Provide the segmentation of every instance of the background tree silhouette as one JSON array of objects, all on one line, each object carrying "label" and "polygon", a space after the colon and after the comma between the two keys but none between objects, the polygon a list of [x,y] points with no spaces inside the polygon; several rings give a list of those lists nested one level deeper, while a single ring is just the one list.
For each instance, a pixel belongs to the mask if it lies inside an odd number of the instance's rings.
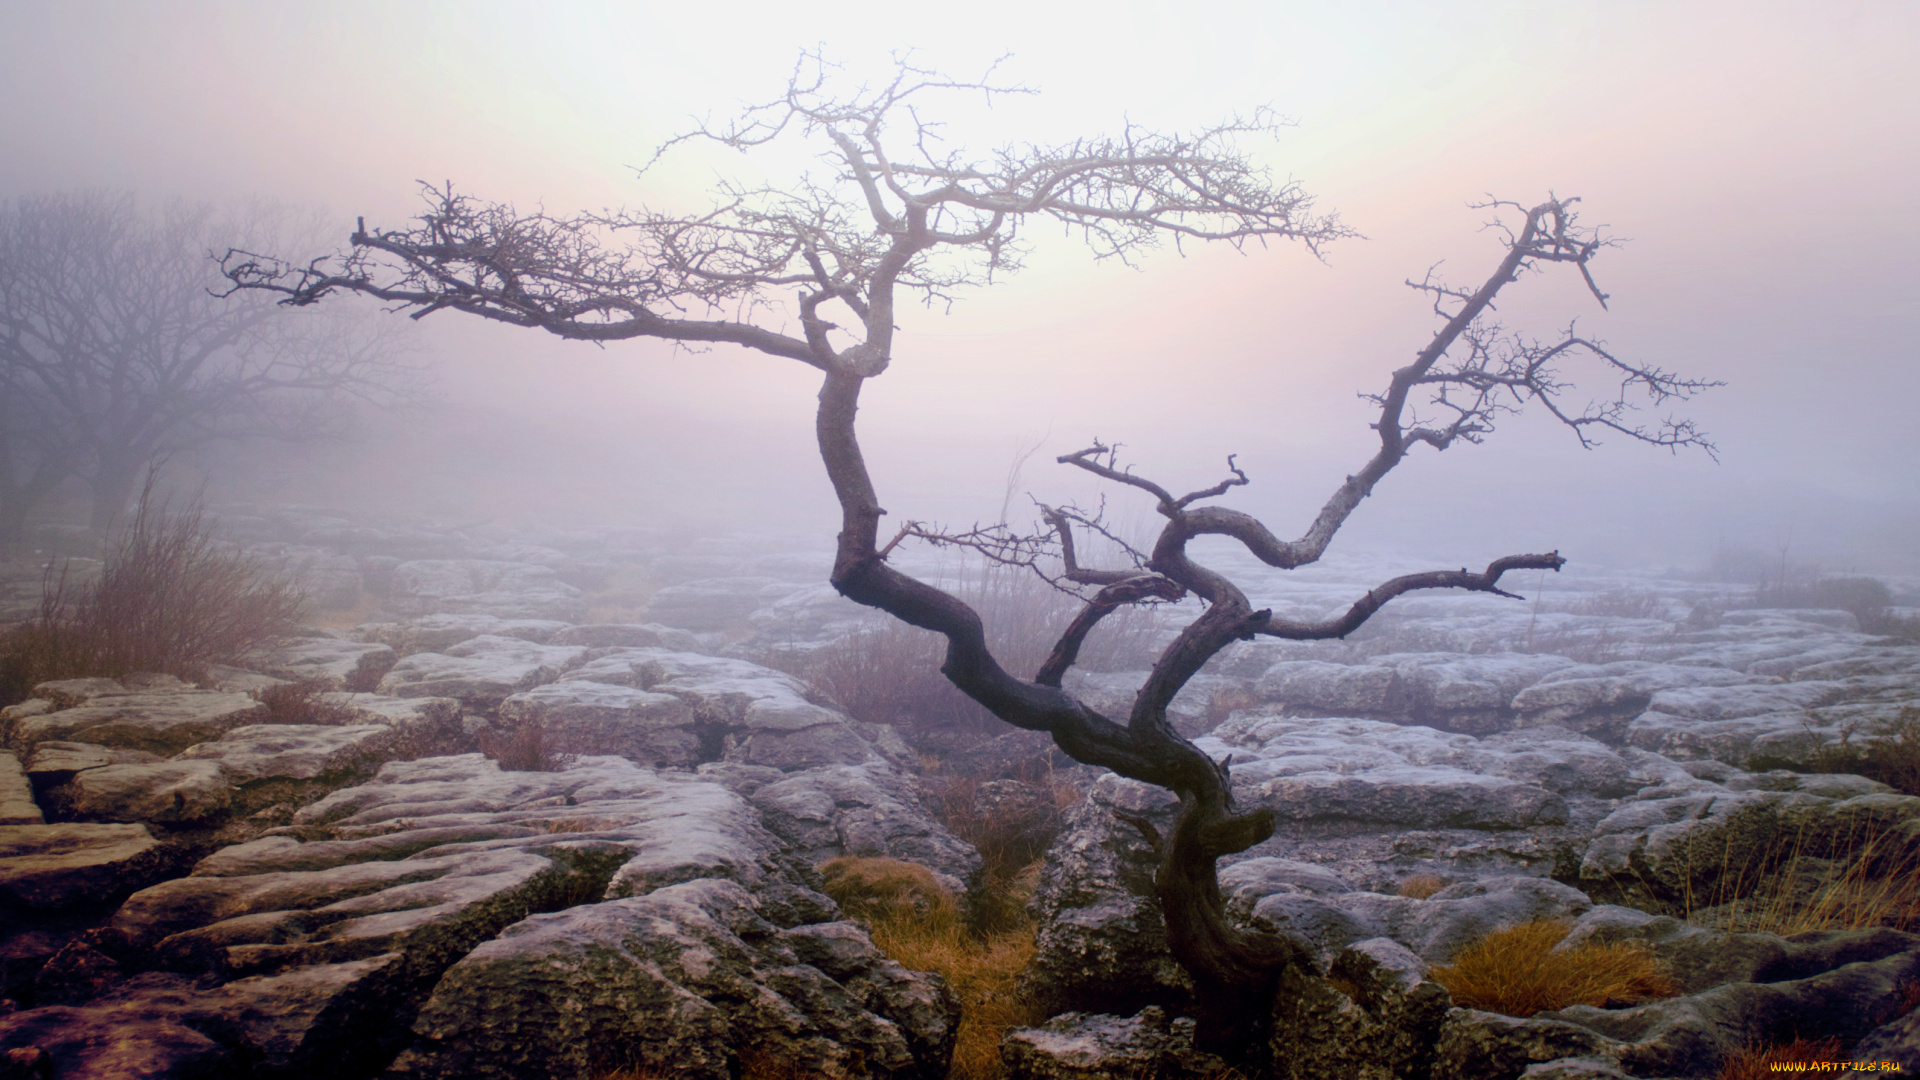
[{"label": "background tree silhouette", "polygon": [[214,285],[226,285],[208,251],[237,243],[293,242],[301,224],[285,210],[260,205],[231,212],[178,201],[143,211],[131,194],[88,191],[35,197],[0,206],[0,481],[0,542],[19,539],[28,514],[63,481],[78,476],[91,489],[90,525],[102,530],[126,509],[142,474],[159,458],[219,439],[266,438],[298,441],[323,436],[339,419],[343,397],[385,400],[417,388],[419,372],[394,324],[348,308],[305,314],[288,312],[261,295],[222,299]]},{"label": "background tree silhouette", "polygon": [[[1383,581],[1333,619],[1296,622],[1254,608],[1234,582],[1189,558],[1186,545],[1198,535],[1228,535],[1272,567],[1312,564],[1372,488],[1413,451],[1484,440],[1502,416],[1536,402],[1590,444],[1604,431],[1671,448],[1710,446],[1686,419],[1638,423],[1632,406],[1683,400],[1709,384],[1622,360],[1572,331],[1551,342],[1511,336],[1485,318],[1501,289],[1525,272],[1565,263],[1605,303],[1588,267],[1609,241],[1579,225],[1573,199],[1486,206],[1505,229],[1506,254],[1480,285],[1461,289],[1430,278],[1413,285],[1431,296],[1442,327],[1374,396],[1379,449],[1334,491],[1299,540],[1283,541],[1253,516],[1209,503],[1250,480],[1229,458],[1227,479],[1183,495],[1128,470],[1098,442],[1058,461],[1150,495],[1165,522],[1154,545],[1123,568],[1086,568],[1075,558],[1074,531],[1103,526],[1075,507],[1043,508],[1043,526],[1028,534],[1001,525],[962,533],[910,521],[882,544],[882,509],[855,431],[861,390],[895,361],[895,310],[902,296],[937,304],[1020,269],[1028,224],[1053,220],[1080,235],[1098,258],[1125,259],[1161,243],[1298,241],[1313,252],[1352,233],[1292,182],[1275,182],[1238,145],[1276,126],[1264,112],[1184,135],[1137,130],[1054,145],[1012,145],[975,156],[945,146],[920,108],[938,95],[1023,93],[992,78],[957,81],[903,62],[884,86],[836,95],[817,56],[805,57],[780,99],[749,110],[734,124],[685,135],[745,150],[793,137],[823,148],[831,173],[781,186],[722,186],[714,209],[692,216],[641,211],[553,217],[427,187],[425,212],[406,229],[355,229],[346,250],[299,264],[236,249],[223,262],[236,291],[265,290],[301,306],[341,291],[372,295],[422,317],[445,308],[586,342],[651,337],[686,343],[727,342],[810,366],[821,374],[816,423],[818,449],[843,515],[831,581],[844,596],[946,637],[944,676],[1000,719],[1047,734],[1072,758],[1175,791],[1182,804],[1170,835],[1150,835],[1162,853],[1156,884],[1174,955],[1195,980],[1203,1044],[1224,1049],[1244,1041],[1288,965],[1312,966],[1305,948],[1285,937],[1240,931],[1226,921],[1215,863],[1272,835],[1272,814],[1235,808],[1227,765],[1207,758],[1167,722],[1167,703],[1227,644],[1259,635],[1296,639],[1345,637],[1392,599],[1412,590],[1454,588],[1497,594],[1506,571],[1563,566],[1558,553],[1502,555],[1481,571],[1437,570]],[[1039,670],[1024,678],[1006,670],[989,649],[979,614],[958,598],[889,564],[889,553],[912,540],[963,544],[1001,562],[1029,566],[1080,592],[1084,603]],[[1206,609],[1160,654],[1128,717],[1108,719],[1060,687],[1090,629],[1122,604],[1199,596]],[[1596,363],[1618,390],[1585,406],[1572,405],[1564,365],[1579,358]]]}]

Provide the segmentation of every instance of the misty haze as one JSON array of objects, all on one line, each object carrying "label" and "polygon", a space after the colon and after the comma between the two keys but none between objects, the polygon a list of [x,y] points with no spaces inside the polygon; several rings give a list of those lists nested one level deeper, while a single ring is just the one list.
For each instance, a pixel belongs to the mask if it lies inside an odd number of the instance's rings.
[{"label": "misty haze", "polygon": [[0,1078],[787,1079],[1719,1078],[1920,1068],[1920,431],[1911,418],[1920,85],[1907,72],[1920,17],[1907,5],[1216,5],[1101,9],[449,4],[292,9],[202,2],[16,4],[0,17],[0,599]]}]

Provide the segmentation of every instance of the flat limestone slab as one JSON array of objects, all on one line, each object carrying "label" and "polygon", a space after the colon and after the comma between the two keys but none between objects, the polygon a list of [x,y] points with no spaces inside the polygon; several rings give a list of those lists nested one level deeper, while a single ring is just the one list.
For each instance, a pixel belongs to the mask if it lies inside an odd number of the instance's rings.
[{"label": "flat limestone slab", "polygon": [[0,904],[47,910],[103,903],[149,884],[163,871],[157,842],[141,824],[68,823],[64,824],[0,826]]},{"label": "flat limestone slab", "polygon": [[45,740],[73,741],[172,755],[195,743],[217,739],[228,730],[267,719],[268,707],[245,694],[195,690],[128,694],[92,699],[86,704],[15,721],[11,738],[12,749],[24,752]]},{"label": "flat limestone slab", "polygon": [[133,822],[149,821],[190,824],[210,819],[228,810],[232,803],[232,787],[218,761],[184,760],[143,764],[111,765],[78,772],[69,786],[71,809],[76,816],[102,821]]},{"label": "flat limestone slab", "polygon": [[0,750],[0,826],[44,824],[44,819],[33,797],[30,785],[18,759],[11,753]]}]

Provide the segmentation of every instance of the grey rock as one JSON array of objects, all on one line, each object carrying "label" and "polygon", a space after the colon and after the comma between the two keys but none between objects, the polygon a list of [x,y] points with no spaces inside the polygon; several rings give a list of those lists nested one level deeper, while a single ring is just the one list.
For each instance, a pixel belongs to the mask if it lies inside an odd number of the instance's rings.
[{"label": "grey rock", "polygon": [[440,652],[451,646],[486,635],[521,639],[539,644],[551,643],[554,636],[572,625],[558,620],[506,618],[482,614],[437,614],[424,616],[402,623],[373,623],[356,628],[353,632],[359,640],[389,645],[402,655],[420,652]]},{"label": "grey rock", "polygon": [[1559,747],[1533,748],[1521,744],[1505,745],[1425,728],[1365,720],[1288,717],[1263,709],[1242,711],[1195,744],[1215,759],[1231,758],[1236,798],[1271,808],[1281,820],[1350,819],[1421,828],[1513,829],[1567,822],[1569,810],[1564,796],[1543,787],[1493,773],[1503,767],[1523,777],[1576,788],[1580,783],[1578,768],[1556,771],[1553,754],[1574,751],[1609,763],[1614,774],[1625,772],[1615,756],[1596,743],[1573,748],[1565,735]]},{"label": "grey rock", "polygon": [[874,761],[858,765],[828,765],[796,772],[756,788],[750,798],[770,830],[787,842],[799,857],[816,863],[838,855],[883,856],[919,863],[946,877],[948,886],[961,895],[976,885],[982,864],[980,853],[935,821],[920,802],[910,780],[882,762]]},{"label": "grey rock", "polygon": [[[1255,900],[1243,892],[1237,899],[1242,905],[1251,900],[1252,925],[1296,937],[1322,957],[1332,956],[1354,941],[1376,937],[1391,938],[1429,963],[1448,963],[1460,951],[1497,929],[1540,919],[1566,919],[1583,914],[1593,905],[1581,891],[1548,879],[1516,876],[1457,883],[1425,899],[1358,892],[1312,898],[1293,893],[1279,893]],[[1342,941],[1335,933],[1356,935]]]},{"label": "grey rock", "polygon": [[593,1065],[596,1047],[618,1046],[637,1065],[719,1080],[739,1074],[744,1062],[806,1062],[809,1069],[890,1077],[943,1077],[958,1019],[958,1005],[933,976],[914,976],[873,952],[864,957],[839,949],[837,978],[804,961],[774,924],[759,916],[753,895],[732,882],[701,880],[662,888],[648,895],[529,918],[468,954],[442,978],[414,1024],[415,1041],[387,1073],[396,1078],[540,1078],[575,1075]]},{"label": "grey rock", "polygon": [[0,826],[44,824],[43,814],[35,801],[25,771],[16,755],[0,750]]},{"label": "grey rock", "polygon": [[542,732],[547,745],[568,753],[617,755],[643,765],[690,767],[718,756],[723,729],[700,722],[693,708],[675,696],[606,683],[575,679],[553,683],[505,698],[500,707],[500,720],[510,729],[531,725]]},{"label": "grey rock", "polygon": [[695,723],[704,729],[700,738],[717,742],[717,757],[728,761],[792,771],[832,764],[857,764],[880,757],[878,751],[858,734],[844,714],[808,700],[806,687],[792,676],[740,660],[655,649],[616,649],[597,656],[569,673],[566,680],[624,686],[677,698],[692,709]]},{"label": "grey rock", "polygon": [[[1606,900],[1633,900],[1636,906],[1657,907],[1699,897],[1719,897],[1715,903],[1733,899],[1722,879],[1756,882],[1761,872],[1789,853],[1812,859],[1849,858],[1865,836],[1886,837],[1905,851],[1920,848],[1920,798],[1893,794],[1868,794],[1838,801],[1807,793],[1754,790],[1732,792],[1722,789],[1629,801],[1600,822],[1578,870],[1583,889]],[[1791,849],[1783,850],[1782,839],[1791,837]]]},{"label": "grey rock", "polygon": [[215,739],[230,729],[266,719],[267,706],[243,694],[185,689],[92,695],[82,704],[14,721],[9,741],[14,750],[27,754],[40,742],[52,740],[92,743],[115,748],[142,750],[161,755],[175,754],[194,743]]},{"label": "grey rock", "polygon": [[203,824],[224,816],[233,804],[233,789],[220,765],[215,761],[177,760],[145,764],[110,765],[78,772],[56,797],[64,812],[86,820],[109,822],[154,822],[184,825]]},{"label": "grey rock", "polygon": [[375,642],[362,642],[330,637],[306,637],[295,639],[273,650],[249,659],[249,666],[267,675],[292,681],[317,683],[328,691],[371,691],[399,658],[392,646]]},{"label": "grey rock", "polygon": [[143,824],[62,823],[47,825],[0,826],[0,904],[45,911],[71,910],[111,902],[154,881],[169,869],[160,847]]},{"label": "grey rock", "polygon": [[1039,1027],[1013,1030],[1002,1040],[1001,1053],[1009,1080],[1168,1080],[1218,1076],[1227,1071],[1228,1062],[1194,1047],[1195,1021],[1184,1017],[1170,1019],[1164,1009],[1152,1005],[1129,1017],[1072,1011],[1052,1018]]},{"label": "grey rock", "polygon": [[1434,1044],[1452,1003],[1447,991],[1427,977],[1427,964],[1396,941],[1374,937],[1343,948],[1332,962],[1328,980],[1293,968],[1284,975],[1276,993],[1269,1049],[1273,1075],[1287,1079],[1332,1076],[1385,1080],[1427,1075],[1432,1069]]},{"label": "grey rock", "polygon": [[585,660],[588,649],[580,646],[545,646],[515,638],[485,635],[448,647],[444,653],[415,653],[398,662],[380,681],[379,693],[399,697],[451,697],[474,710],[492,710],[510,695],[553,681]]}]

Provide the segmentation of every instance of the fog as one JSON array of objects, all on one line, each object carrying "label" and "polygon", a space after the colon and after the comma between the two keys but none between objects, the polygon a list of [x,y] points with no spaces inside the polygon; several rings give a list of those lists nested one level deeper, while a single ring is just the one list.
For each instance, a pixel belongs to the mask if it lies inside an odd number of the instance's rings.
[{"label": "fog", "polygon": [[[1131,267],[1095,262],[1072,238],[1042,235],[1026,271],[944,309],[904,311],[893,366],[864,396],[865,452],[893,519],[992,520],[1007,497],[1009,466],[1035,445],[1014,487],[1048,501],[1099,496],[1052,458],[1100,439],[1120,442],[1136,470],[1180,491],[1213,484],[1232,453],[1254,481],[1229,499],[1291,537],[1372,448],[1361,390],[1378,389],[1435,329],[1428,301],[1401,283],[1439,262],[1457,283],[1482,280],[1502,251],[1473,200],[1580,195],[1587,220],[1628,241],[1594,261],[1611,308],[1602,311],[1572,273],[1527,277],[1501,296],[1509,326],[1549,334],[1573,321],[1622,356],[1726,384],[1687,406],[1721,451],[1668,453],[1617,438],[1590,452],[1540,414],[1508,421],[1486,444],[1413,455],[1354,517],[1340,543],[1469,566],[1506,553],[1557,548],[1579,563],[1695,567],[1722,546],[1791,551],[1832,569],[1920,575],[1920,424],[1914,281],[1920,280],[1920,82],[1910,75],[1920,9],[1901,3],[1261,4],[941,5],[341,3],[337,5],[10,3],[0,16],[0,199],[77,188],[134,189],[145,200],[254,198],[327,208],[343,241],[356,216],[396,227],[417,208],[416,180],[552,212],[620,205],[695,210],[718,175],[779,179],[805,158],[746,159],[696,147],[636,177],[663,139],[778,94],[800,50],[818,45],[854,80],[884,71],[891,50],[964,77],[1006,54],[999,75],[1040,91],[1032,98],[954,101],[950,139],[983,149],[1006,139],[1057,141],[1121,128],[1188,129],[1269,104],[1298,124],[1250,150],[1364,235],[1314,256],[1297,246],[1160,250]],[[299,451],[228,453],[199,459],[223,495],[533,524],[652,523],[704,530],[760,526],[826,540],[835,509],[812,445],[813,370],[726,346],[696,353],[646,341],[596,347],[441,313],[419,324],[439,370],[435,402],[364,417],[356,442]],[[1112,494],[1116,518],[1144,524],[1149,508]]]}]

